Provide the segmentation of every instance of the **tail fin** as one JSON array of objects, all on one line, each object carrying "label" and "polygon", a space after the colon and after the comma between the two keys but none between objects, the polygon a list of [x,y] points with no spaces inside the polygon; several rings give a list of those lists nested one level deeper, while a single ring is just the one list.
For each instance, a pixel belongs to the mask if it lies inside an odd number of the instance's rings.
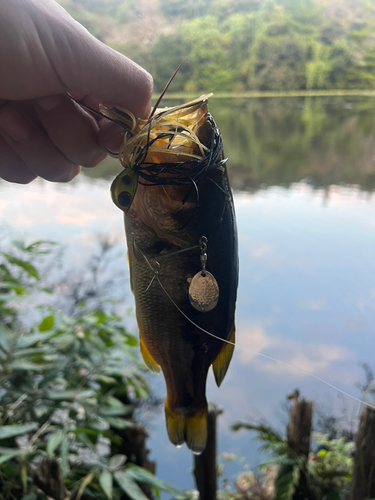
[{"label": "tail fin", "polygon": [[185,441],[187,446],[193,453],[198,454],[202,453],[205,448],[207,439],[207,405],[193,414],[185,416],[170,409],[166,400],[165,407],[165,412],[168,437],[173,444],[177,446],[182,445]]}]

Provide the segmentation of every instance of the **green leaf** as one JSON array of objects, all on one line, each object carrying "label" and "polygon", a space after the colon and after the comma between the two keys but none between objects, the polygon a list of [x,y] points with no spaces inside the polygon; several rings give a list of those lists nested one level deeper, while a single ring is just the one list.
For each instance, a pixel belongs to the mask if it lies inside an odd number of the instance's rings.
[{"label": "green leaf", "polygon": [[108,499],[112,499],[113,489],[113,477],[111,473],[107,471],[104,471],[99,477],[99,483],[103,491],[106,495]]},{"label": "green leaf", "polygon": [[68,438],[66,435],[61,442],[60,451],[60,456],[61,460],[62,472],[64,477],[68,474],[69,470],[69,455],[68,457],[69,451],[69,443]]},{"label": "green leaf", "polygon": [[87,434],[83,433],[79,433],[77,436],[77,439],[83,443],[87,448],[94,452],[96,452],[96,448],[95,444],[91,441]]},{"label": "green leaf", "polygon": [[42,321],[39,325],[39,331],[43,332],[45,331],[49,331],[53,328],[55,319],[54,320],[54,315],[50,315],[50,316],[44,318]]},{"label": "green leaf", "polygon": [[38,281],[40,280],[39,274],[37,270],[30,262],[19,259],[11,255],[3,253],[4,257],[5,256],[9,263],[10,263],[22,269],[27,272],[30,276],[34,278]]},{"label": "green leaf", "polygon": [[116,429],[124,429],[134,427],[134,422],[120,418],[112,417],[104,417],[107,422],[108,422],[110,426]]},{"label": "green leaf", "polygon": [[33,345],[39,342],[40,341],[44,341],[49,338],[50,335],[43,333],[34,333],[32,334],[27,334],[20,337],[17,341],[16,345],[16,349],[20,349],[28,347]]},{"label": "green leaf", "polygon": [[55,391],[49,390],[51,391],[47,391],[46,397],[48,399],[57,401],[62,400],[72,400],[76,398],[80,393],[80,391],[74,390],[67,390]]},{"label": "green leaf", "polygon": [[83,478],[81,482],[77,496],[77,500],[80,500],[87,486],[91,483],[95,476],[93,473],[90,473]]},{"label": "green leaf", "polygon": [[300,476],[300,470],[298,462],[292,462],[289,464],[284,466],[279,469],[278,475],[275,481],[275,486],[276,494],[274,500],[292,500],[293,495]]},{"label": "green leaf", "polygon": [[39,240],[34,242],[27,246],[25,245],[24,241],[20,240],[14,240],[13,239],[12,244],[20,250],[26,252],[36,254],[46,254],[50,252],[50,249],[47,247],[57,245],[57,243],[53,241],[47,240]]},{"label": "green leaf", "polygon": [[18,360],[12,361],[9,365],[10,368],[14,370],[27,371],[33,371],[33,370],[37,371],[46,369],[52,366],[52,365],[34,363],[26,360],[20,359]]},{"label": "green leaf", "polygon": [[1,426],[0,429],[0,439],[5,439],[27,433],[38,428],[38,424],[34,422],[22,425],[9,425]]},{"label": "green leaf", "polygon": [[23,493],[25,494],[27,491],[27,468],[25,464],[23,464],[21,468],[20,477],[21,475],[21,480],[23,488]]},{"label": "green leaf", "polygon": [[46,254],[50,253],[51,249],[47,247],[50,246],[54,246],[58,244],[59,243],[49,240],[39,240],[37,241],[32,243],[23,249],[25,250],[25,251],[36,254]]},{"label": "green leaf", "polygon": [[146,484],[150,486],[170,493],[176,495],[180,494],[181,492],[164,481],[161,480],[154,475],[149,471],[139,466],[131,465],[126,470],[127,475],[138,482]]},{"label": "green leaf", "polygon": [[107,403],[108,403],[105,407],[101,408],[99,414],[103,417],[107,417],[118,416],[122,417],[131,413],[134,409],[133,405],[126,405],[114,397],[110,397],[112,398],[108,398]]},{"label": "green leaf", "polygon": [[47,452],[50,457],[54,457],[54,452],[58,447],[61,443],[64,438],[64,433],[60,432],[57,432],[50,435],[48,440],[47,447]]},{"label": "green leaf", "polygon": [[120,471],[114,473],[114,477],[116,481],[122,490],[133,500],[147,500],[147,498],[138,485],[134,482],[132,478],[128,476],[127,471]]},{"label": "green leaf", "polygon": [[9,352],[10,348],[11,331],[3,325],[0,325],[0,348],[5,352]]},{"label": "green leaf", "polygon": [[126,461],[127,458],[126,455],[120,454],[116,455],[115,455],[110,458],[108,468],[109,466],[109,470],[114,471],[117,469],[118,469],[124,465]]},{"label": "green leaf", "polygon": [[25,245],[23,241],[21,240],[13,240],[12,243],[14,246],[23,251],[24,251],[25,247]]},{"label": "green leaf", "polygon": [[3,454],[0,455],[0,465],[18,456],[20,456],[24,454],[24,451],[19,449],[17,450],[16,450]]},{"label": "green leaf", "polygon": [[29,494],[25,495],[20,499],[22,500],[37,500],[38,496],[37,498],[37,493],[34,491],[30,492]]}]

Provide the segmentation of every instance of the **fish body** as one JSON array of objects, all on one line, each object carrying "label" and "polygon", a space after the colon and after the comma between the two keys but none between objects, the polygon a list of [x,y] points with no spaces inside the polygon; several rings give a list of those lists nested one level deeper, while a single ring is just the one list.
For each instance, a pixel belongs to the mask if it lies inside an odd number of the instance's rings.
[{"label": "fish body", "polygon": [[[168,435],[173,444],[180,445],[185,442],[192,451],[199,453],[204,449],[207,435],[207,404],[205,392],[208,369],[212,364],[216,381],[219,386],[226,373],[234,348],[234,317],[238,278],[238,263],[237,240],[234,206],[222,150],[221,138],[204,102],[200,104],[193,129],[203,151],[194,143],[188,143],[184,139],[175,143],[175,151],[167,159],[183,164],[182,169],[186,169],[186,182],[175,182],[166,165],[160,172],[157,181],[153,177],[151,182],[146,176],[131,189],[132,199],[130,208],[124,210],[131,285],[135,298],[136,314],[140,335],[141,350],[147,366],[155,372],[162,371],[166,382],[167,394],[165,409]],[[189,299],[189,287],[194,276],[206,276],[207,270],[215,278],[219,291],[216,306],[204,313],[196,309]],[[130,161],[114,183],[112,191],[114,200],[118,202],[129,179],[123,180],[132,167]],[[188,149],[191,155],[212,156],[215,148],[215,161],[206,163],[203,173],[199,171],[193,181],[189,174],[199,161],[191,156],[184,156]],[[148,150],[144,163],[165,161],[163,151],[152,152]],[[202,267],[201,255],[207,255],[206,270]],[[216,294],[216,289],[209,288],[208,293]],[[163,127],[154,125],[159,134]],[[206,334],[211,331],[218,339]],[[158,148],[164,145],[159,140]],[[202,241],[207,242],[207,248],[203,245]],[[221,339],[231,342],[226,344]]]}]

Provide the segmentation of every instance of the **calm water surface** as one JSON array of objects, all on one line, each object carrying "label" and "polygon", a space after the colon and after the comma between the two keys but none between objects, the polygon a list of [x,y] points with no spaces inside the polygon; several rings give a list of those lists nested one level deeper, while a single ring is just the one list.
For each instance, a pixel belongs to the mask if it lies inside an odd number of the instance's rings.
[{"label": "calm water surface", "polygon": [[[286,414],[282,407],[287,393],[298,387],[305,397],[314,399],[323,411],[340,413],[346,411],[349,419],[357,416],[360,405],[309,376],[307,371],[356,396],[361,396],[354,385],[363,378],[360,362],[374,362],[375,307],[375,198],[372,193],[375,186],[375,101],[363,99],[269,99],[237,102],[212,101],[210,108],[222,131],[235,199],[239,235],[240,275],[237,309],[237,343],[252,351],[237,348],[227,376],[219,391],[210,375],[208,383],[208,396],[225,410],[220,419],[219,452],[236,453],[238,460],[226,467],[226,475],[231,481],[242,466],[254,466],[261,460],[250,434],[232,434],[227,427],[236,420],[265,419],[282,429]],[[70,245],[66,258],[75,266],[83,265],[95,244],[95,233],[116,236],[124,247],[121,265],[126,269],[122,216],[110,200],[109,185],[119,167],[109,159],[93,171],[86,171],[69,185],[56,185],[38,180],[26,187],[1,182],[0,187],[1,223],[18,236],[33,239],[53,239]],[[169,443],[164,426],[164,418],[161,412],[149,424],[151,457],[157,461],[158,475],[181,488],[194,487],[190,473],[191,455],[185,448],[176,449]],[[134,305],[127,281],[117,292],[127,307]],[[162,377],[151,376],[156,395],[164,398],[164,383]],[[256,351],[289,364],[277,363],[252,352]]]}]

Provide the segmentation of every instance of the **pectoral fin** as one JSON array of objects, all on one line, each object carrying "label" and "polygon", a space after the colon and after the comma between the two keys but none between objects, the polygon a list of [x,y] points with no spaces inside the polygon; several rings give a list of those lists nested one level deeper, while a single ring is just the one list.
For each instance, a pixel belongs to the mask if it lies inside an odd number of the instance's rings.
[{"label": "pectoral fin", "polygon": [[234,351],[235,335],[235,329],[234,323],[227,339],[231,344],[224,342],[221,350],[216,358],[212,364],[215,378],[218,387],[220,386],[224,378],[228,368]]},{"label": "pectoral fin", "polygon": [[140,346],[143,359],[146,365],[152,372],[156,373],[160,373],[160,367],[155,361],[152,357],[144,343],[141,337],[140,342]]}]

